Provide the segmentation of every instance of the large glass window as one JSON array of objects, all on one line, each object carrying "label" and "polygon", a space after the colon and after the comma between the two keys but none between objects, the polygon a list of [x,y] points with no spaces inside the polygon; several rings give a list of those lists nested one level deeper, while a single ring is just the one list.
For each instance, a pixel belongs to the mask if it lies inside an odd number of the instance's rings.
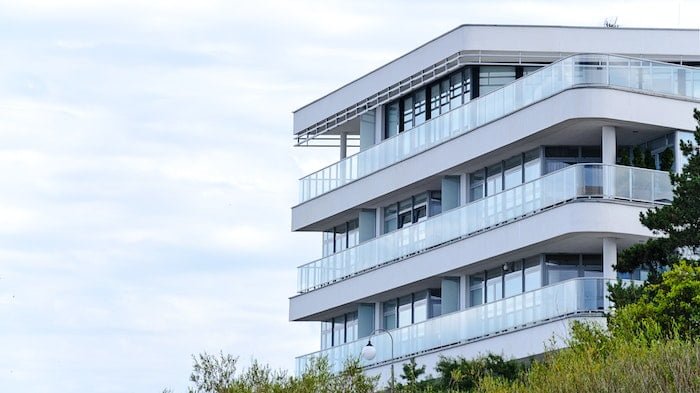
[{"label": "large glass window", "polygon": [[435,117],[441,115],[440,90],[440,83],[437,83],[430,87],[430,105],[431,117]]},{"label": "large glass window", "polygon": [[347,228],[347,224],[345,223],[335,227],[335,252],[338,252],[347,248],[347,234],[346,236]]},{"label": "large glass window", "polygon": [[339,345],[345,343],[345,315],[339,317],[333,318],[333,345]]},{"label": "large glass window", "polygon": [[487,94],[515,80],[516,75],[515,72],[515,67],[511,66],[481,66],[479,70],[479,95],[482,96]]},{"label": "large glass window", "polygon": [[542,285],[542,279],[540,261],[540,256],[529,258],[524,260],[524,281],[525,291],[529,291],[540,288]]},{"label": "large glass window", "polygon": [[322,251],[324,257],[330,255],[334,253],[334,241],[335,243],[334,236],[334,232],[332,231],[324,231],[322,237],[322,246],[323,250]]},{"label": "large glass window", "polygon": [[503,182],[501,172],[501,165],[500,163],[487,168],[486,191],[486,195],[492,195],[499,192],[503,190]]},{"label": "large glass window", "polygon": [[450,110],[459,107],[462,103],[463,90],[462,92],[463,84],[463,77],[462,72],[458,72],[451,75],[450,78]]},{"label": "large glass window", "polygon": [[330,348],[333,344],[333,339],[332,335],[333,333],[332,329],[333,325],[332,320],[328,320],[330,321],[325,321],[321,322],[321,349]]},{"label": "large glass window", "polygon": [[346,314],[346,322],[345,326],[346,332],[346,342],[350,342],[354,341],[358,339],[358,316],[357,312],[354,312]]},{"label": "large glass window", "polygon": [[384,211],[384,233],[388,233],[397,229],[398,227],[397,222],[398,224],[397,213],[397,204],[391,204],[383,209]]},{"label": "large glass window", "polygon": [[422,291],[414,294],[413,311],[413,323],[418,323],[423,321],[428,318],[428,291]]},{"label": "large glass window", "polygon": [[393,329],[397,327],[397,305],[396,300],[391,300],[383,303],[383,325],[382,325],[384,329]]},{"label": "large glass window", "polygon": [[356,220],[349,221],[347,225],[348,225],[347,234],[348,232],[347,241],[347,248],[353,247],[359,244],[359,219],[354,219]]},{"label": "large glass window", "polygon": [[484,197],[484,184],[485,186],[484,170],[480,170],[470,174],[470,181],[469,200],[474,201],[480,199]]},{"label": "large glass window", "polygon": [[426,119],[426,97],[425,90],[421,89],[416,92],[414,98],[414,114],[413,112],[414,120],[414,126],[422,124]]},{"label": "large glass window", "polygon": [[470,306],[474,306],[479,305],[483,303],[484,279],[483,274],[477,274],[473,275],[470,275]]},{"label": "large glass window", "polygon": [[441,289],[438,288],[434,289],[429,289],[429,304],[428,317],[431,318],[436,317],[441,315]]},{"label": "large glass window", "polygon": [[412,198],[399,202],[398,213],[398,229],[411,225],[412,221]]},{"label": "large glass window", "polygon": [[603,270],[602,255],[583,255],[582,258],[583,271],[584,277],[603,277]]},{"label": "large glass window", "polygon": [[427,213],[428,193],[423,193],[425,194],[420,194],[414,198],[413,205],[413,223],[425,220],[427,217]]},{"label": "large glass window", "polygon": [[522,264],[519,260],[515,262],[508,263],[505,265],[508,269],[504,275],[504,297],[508,297],[513,296],[522,292],[523,290],[523,277]]},{"label": "large glass window", "polygon": [[523,168],[524,178],[524,182],[528,182],[537,179],[540,175],[540,153],[539,149],[535,149],[525,153],[524,156],[524,163]]},{"label": "large glass window", "polygon": [[402,130],[407,130],[413,128],[413,110],[414,112],[413,103],[413,96],[408,96],[403,99],[403,119],[402,117],[403,125]]},{"label": "large glass window", "polygon": [[521,156],[517,155],[505,161],[504,166],[504,178],[505,190],[516,186],[522,183],[522,169]]},{"label": "large glass window", "polygon": [[386,105],[385,124],[385,138],[389,138],[399,133],[400,114],[399,111],[399,102],[394,102]]},{"label": "large glass window", "polygon": [[399,300],[398,313],[398,327],[402,327],[407,326],[413,323],[412,320],[412,296],[408,295],[400,298]]},{"label": "large glass window", "polygon": [[433,216],[441,213],[441,191],[431,191],[430,193],[429,208],[429,216]]},{"label": "large glass window", "polygon": [[546,257],[546,264],[548,280],[549,285],[566,280],[579,277],[579,254],[548,254]]},{"label": "large glass window", "polygon": [[503,271],[502,266],[494,269],[487,271],[486,288],[486,301],[491,302],[503,298],[502,273]]},{"label": "large glass window", "polygon": [[601,155],[600,146],[547,146],[545,149],[545,174],[562,168],[579,163],[596,163],[601,162]]}]

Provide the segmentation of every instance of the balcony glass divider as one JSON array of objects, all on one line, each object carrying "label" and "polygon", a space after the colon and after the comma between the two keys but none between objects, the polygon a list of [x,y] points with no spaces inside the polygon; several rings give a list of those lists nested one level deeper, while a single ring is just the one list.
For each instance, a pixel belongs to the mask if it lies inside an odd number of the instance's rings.
[{"label": "balcony glass divider", "polygon": [[431,249],[438,246],[470,236],[476,233],[543,210],[564,203],[580,200],[621,200],[652,204],[668,204],[673,196],[670,178],[667,172],[623,166],[598,164],[576,164],[551,173],[534,180],[483,198],[402,229],[391,232],[342,251],[298,267],[298,293],[304,293],[352,276]]},{"label": "balcony glass divider", "polygon": [[628,57],[599,54],[580,54],[568,57],[542,68],[503,87],[392,137],[380,143],[300,179],[299,194],[300,203],[304,202],[396,163],[495,120],[568,89],[577,87],[594,86],[618,88],[651,94],[660,94],[696,100],[700,99],[700,69],[689,67]]}]

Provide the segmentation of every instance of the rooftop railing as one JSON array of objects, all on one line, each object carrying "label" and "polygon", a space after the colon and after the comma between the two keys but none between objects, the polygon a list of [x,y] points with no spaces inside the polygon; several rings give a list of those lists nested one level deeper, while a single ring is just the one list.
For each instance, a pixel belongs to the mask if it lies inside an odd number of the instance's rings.
[{"label": "rooftop railing", "polygon": [[483,198],[412,225],[378,237],[342,251],[298,267],[298,293],[304,293],[340,281],[413,255],[428,251],[436,247],[471,236],[476,233],[543,210],[564,203],[583,199],[632,201],[653,204],[664,204],[670,202],[673,197],[669,174],[665,172],[624,166],[597,164],[577,164],[551,173],[534,180]]},{"label": "rooftop railing", "polygon": [[614,55],[580,54],[562,59],[483,96],[395,136],[300,179],[299,192],[299,203],[304,202],[401,161],[446,141],[466,133],[495,120],[568,89],[583,86],[597,86],[629,89],[644,93],[667,95],[700,100],[700,69],[665,63]]},{"label": "rooftop railing", "polygon": [[584,313],[604,311],[607,279],[599,278],[575,278],[499,300],[441,316],[390,331],[394,341],[394,357],[391,356],[392,344],[387,335],[379,335],[371,337],[377,352],[376,357],[371,361],[366,361],[360,357],[362,349],[367,343],[367,337],[296,358],[296,371],[298,375],[303,373],[312,358],[327,357],[333,372],[340,372],[347,359],[360,359],[362,366],[369,366],[397,359],[405,358],[435,349],[453,345],[458,345],[501,332],[556,318]]}]

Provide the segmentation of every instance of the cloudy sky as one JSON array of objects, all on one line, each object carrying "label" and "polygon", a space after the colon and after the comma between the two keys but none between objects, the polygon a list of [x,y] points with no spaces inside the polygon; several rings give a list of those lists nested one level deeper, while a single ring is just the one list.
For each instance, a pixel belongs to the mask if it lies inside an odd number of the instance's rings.
[{"label": "cloudy sky", "polygon": [[287,298],[295,293],[296,266],[320,257],[320,235],[290,233],[290,208],[297,200],[297,179],[335,160],[337,151],[292,148],[291,111],[462,23],[562,24],[600,26],[606,17],[617,17],[621,26],[698,27],[699,4],[688,1],[353,1],[79,1],[0,1],[0,390],[11,392],[159,392],[165,388],[185,392],[193,353],[222,351],[240,356],[242,366],[254,357],[277,368],[293,370],[293,357],[319,349],[318,324],[287,322]]}]

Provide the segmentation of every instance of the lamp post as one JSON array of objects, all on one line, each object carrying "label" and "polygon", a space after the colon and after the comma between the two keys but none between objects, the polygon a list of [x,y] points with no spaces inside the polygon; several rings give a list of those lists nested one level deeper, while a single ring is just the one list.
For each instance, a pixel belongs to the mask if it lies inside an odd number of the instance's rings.
[{"label": "lamp post", "polygon": [[391,373],[390,386],[390,392],[393,393],[394,391],[394,365],[393,361],[394,357],[394,344],[393,337],[390,332],[384,329],[375,329],[369,336],[367,345],[362,348],[361,355],[365,360],[371,360],[375,358],[377,350],[371,343],[371,338],[378,333],[386,333],[390,337],[391,347],[391,358],[392,362],[390,366]]}]

